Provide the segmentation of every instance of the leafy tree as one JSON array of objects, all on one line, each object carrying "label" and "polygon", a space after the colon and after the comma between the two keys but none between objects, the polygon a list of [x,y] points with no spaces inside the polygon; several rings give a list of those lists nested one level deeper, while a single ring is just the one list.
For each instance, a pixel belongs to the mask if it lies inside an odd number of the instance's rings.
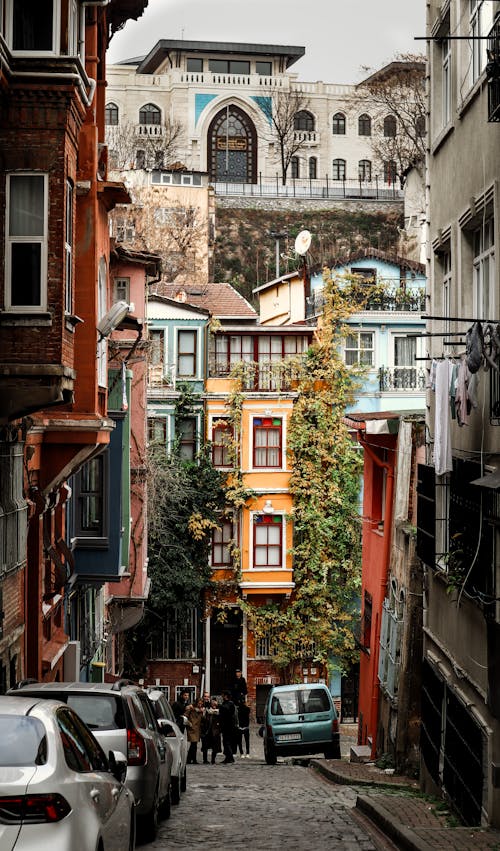
[{"label": "leafy tree", "polygon": [[259,103],[269,123],[268,140],[277,146],[281,170],[282,184],[286,184],[288,170],[293,157],[304,147],[303,133],[295,131],[296,115],[300,112],[309,110],[309,101],[299,90],[277,90],[273,89],[264,91]]},{"label": "leafy tree", "polygon": [[[399,54],[396,59],[384,68],[372,74],[359,85],[354,101],[357,114],[364,110],[375,115],[376,125],[371,137],[373,153],[380,164],[393,161],[396,165],[396,174],[403,188],[408,168],[415,167],[422,171],[425,159],[426,140],[425,135],[426,99],[425,90],[425,57],[419,55]],[[384,119],[388,116],[393,116],[396,120],[396,136],[384,135]]]},{"label": "leafy tree", "polygon": [[358,619],[357,606],[361,573],[361,534],[358,504],[361,460],[343,419],[346,407],[352,402],[360,369],[345,366],[340,354],[342,339],[345,334],[344,320],[360,306],[351,307],[340,288],[325,272],[325,303],[321,339],[313,345],[306,355],[296,401],[288,429],[288,450],[293,460],[290,488],[293,499],[294,546],[293,550],[295,591],[290,600],[280,606],[254,607],[247,603],[246,608],[257,637],[269,634],[275,663],[285,671],[285,678],[291,679],[296,662],[311,658],[326,665],[333,655],[345,669],[355,657],[354,629]]}]

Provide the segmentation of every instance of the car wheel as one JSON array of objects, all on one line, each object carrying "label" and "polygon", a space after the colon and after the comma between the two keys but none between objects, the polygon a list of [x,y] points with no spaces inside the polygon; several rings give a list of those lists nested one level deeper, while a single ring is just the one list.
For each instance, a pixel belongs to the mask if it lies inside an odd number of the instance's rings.
[{"label": "car wheel", "polygon": [[277,757],[276,752],[274,746],[266,741],[264,744],[264,750],[265,760],[268,765],[275,765],[277,761]]},{"label": "car wheel", "polygon": [[141,839],[145,842],[152,842],[156,837],[158,831],[160,815],[159,814],[160,807],[158,786],[156,788],[153,802],[150,812],[140,817],[140,831]]},{"label": "car wheel", "polygon": [[180,780],[180,790],[181,792],[185,792],[187,787],[187,775],[186,768],[185,768]]},{"label": "car wheel", "polygon": [[162,800],[160,808],[160,817],[165,820],[170,818],[171,814],[171,786],[169,785],[165,798]]},{"label": "car wheel", "polygon": [[172,804],[176,805],[180,803],[180,786],[179,777],[173,777],[172,780],[171,796],[171,800]]}]

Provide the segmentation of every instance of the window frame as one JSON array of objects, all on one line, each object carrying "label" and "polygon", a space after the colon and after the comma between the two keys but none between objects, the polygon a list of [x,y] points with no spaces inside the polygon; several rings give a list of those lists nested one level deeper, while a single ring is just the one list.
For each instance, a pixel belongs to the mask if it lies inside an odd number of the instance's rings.
[{"label": "window frame", "polygon": [[347,163],[345,159],[341,158],[335,158],[332,162],[332,180],[341,182],[345,182],[346,178],[347,168]]},{"label": "window frame", "polygon": [[[373,330],[360,329],[349,326],[347,334],[344,341],[343,349],[344,361],[347,366],[365,366],[372,370],[375,366],[375,331]],[[371,347],[361,347],[361,337],[362,333],[366,335],[370,334],[372,339],[372,343]],[[361,352],[371,352],[371,363],[365,363],[361,360],[360,355]],[[347,352],[356,352],[359,354],[353,363],[347,363]],[[357,337],[357,346],[347,346],[348,339],[350,336]]]},{"label": "window frame", "polygon": [[[286,520],[284,512],[278,511],[271,514],[266,514],[261,511],[251,512],[252,535],[251,539],[252,543],[252,550],[250,564],[250,571],[281,571],[286,570]],[[268,539],[266,543],[257,543],[257,527],[264,528],[271,526],[276,526],[280,526],[279,544],[270,544]],[[267,564],[256,564],[256,552],[264,548],[267,552]],[[279,553],[279,564],[269,564],[269,549],[278,549]]]},{"label": "window frame", "polygon": [[[182,461],[194,463],[195,462],[198,449],[198,417],[195,415],[178,418],[176,422],[176,441],[178,445],[178,450]],[[181,423],[185,423],[187,422],[192,423],[193,427],[192,436],[191,434],[187,435],[181,431]],[[183,454],[183,447],[192,447],[192,453],[190,452],[189,457]]]},{"label": "window frame", "polygon": [[65,313],[71,316],[73,313],[73,288],[74,250],[74,183],[67,177],[66,182],[65,211],[65,244],[64,248],[65,254]]},{"label": "window frame", "polygon": [[358,161],[358,175],[359,179],[363,182],[371,182],[372,178],[372,161],[368,159],[363,159]]},{"label": "window frame", "polygon": [[[495,224],[493,215],[488,215],[472,233],[472,280],[473,302],[473,314],[479,319],[487,319],[488,315],[495,316],[495,278],[496,274],[495,241]],[[488,268],[488,284],[485,288],[485,272]],[[476,241],[480,242],[477,251]],[[486,244],[487,235],[490,241]]]},{"label": "window frame", "polygon": [[383,134],[384,138],[396,138],[397,134],[397,118],[393,114],[389,114],[384,117],[383,124]]},{"label": "window frame", "polygon": [[[197,328],[176,328],[176,375],[178,378],[195,380],[198,375],[198,353],[199,337]],[[181,352],[181,348],[180,343],[181,339],[181,335],[191,335],[193,338],[193,350],[186,352]],[[180,372],[180,357],[189,357],[193,359],[192,372]]]},{"label": "window frame", "polygon": [[[284,417],[262,416],[254,415],[252,418],[252,469],[257,470],[283,470],[285,467],[284,450],[285,446],[284,425]],[[270,445],[267,439],[265,445],[256,446],[256,434],[264,432],[278,432],[279,436],[279,442],[277,446]],[[256,452],[265,450],[266,462],[269,462],[269,453],[277,449],[278,451],[278,464],[268,464],[256,464]],[[270,424],[258,423],[257,420],[280,420],[279,425],[274,423]]]},{"label": "window frame", "polygon": [[[139,124],[146,126],[159,126],[162,122],[162,111],[157,105],[151,102],[148,102],[139,108]],[[156,116],[154,120],[150,120],[152,116]],[[143,120],[145,118],[148,120]]]},{"label": "window frame", "polygon": [[332,135],[346,135],[346,127],[347,123],[346,119],[346,115],[340,111],[338,111],[333,115],[332,120]]},{"label": "window frame", "polygon": [[[49,182],[47,173],[36,171],[19,171],[6,174],[5,239],[5,310],[14,313],[41,313],[47,311],[48,255],[48,235],[49,225],[48,208]],[[11,215],[10,210],[13,179],[29,177],[43,178],[43,234],[34,236],[14,236],[10,234]],[[34,305],[12,304],[13,291],[12,270],[12,246],[21,244],[34,245],[40,245],[40,295],[39,304]]]},{"label": "window frame", "polygon": [[290,176],[292,180],[300,179],[300,158],[295,155],[290,158]]},{"label": "window frame", "polygon": [[308,174],[309,180],[317,180],[317,171],[318,161],[316,156],[310,156],[308,162]]},{"label": "window frame", "polygon": [[[105,108],[105,126],[119,126],[119,106],[113,101],[106,103]],[[114,119],[116,116],[116,120],[109,121],[108,119],[111,115]]]},{"label": "window frame", "polygon": [[[233,567],[234,561],[231,545],[236,544],[237,534],[237,527],[235,522],[235,518],[232,516],[221,519],[221,529],[214,528],[211,537],[211,567],[215,569],[229,569]],[[216,560],[215,552],[219,547],[221,551],[221,560]],[[220,539],[216,541],[215,534],[220,534]],[[224,559],[225,552],[227,554]]]},{"label": "window frame", "polygon": [[[122,300],[126,301],[128,305],[130,302],[130,276],[115,276],[113,279],[113,297],[115,303]],[[119,295],[118,291],[120,287],[125,290],[124,295]]]},{"label": "window frame", "polygon": [[[229,440],[233,440],[234,431],[229,419],[224,417],[217,417],[212,420],[212,431],[211,435],[212,451],[212,464],[217,469],[231,469],[233,466],[233,460],[231,456],[232,452],[229,442],[217,441],[217,432],[225,433],[229,435]],[[216,456],[220,453],[220,463]]]},{"label": "window frame", "polygon": [[358,136],[371,137],[372,133],[372,120],[371,116],[366,113],[362,113],[358,118]]},{"label": "window frame", "polygon": [[304,109],[300,109],[294,115],[294,131],[314,132],[316,128],[316,122],[313,114],[310,110]]},{"label": "window frame", "polygon": [[[204,69],[204,60],[202,57],[198,57],[186,56],[186,71],[189,73],[203,73]],[[189,67],[190,63],[195,63],[193,64],[198,65],[201,67]]]},{"label": "window frame", "polygon": [[[74,485],[74,498],[75,502],[74,515],[74,533],[78,547],[101,548],[107,548],[109,544],[109,449],[87,461],[75,476]],[[92,500],[100,500],[99,513],[99,526],[94,529],[86,528],[83,524],[84,500]],[[99,487],[94,490],[83,490],[82,485],[82,477],[85,469],[96,461],[99,465]]]},{"label": "window frame", "polygon": [[61,55],[60,43],[61,25],[61,5],[60,0],[52,0],[52,10],[53,14],[52,25],[52,46],[50,50],[43,50],[35,49],[31,50],[15,49],[13,45],[14,33],[14,7],[17,0],[7,0],[6,5],[6,15],[7,13],[6,28],[7,42],[11,51],[14,56],[19,57],[47,56],[48,57]]}]

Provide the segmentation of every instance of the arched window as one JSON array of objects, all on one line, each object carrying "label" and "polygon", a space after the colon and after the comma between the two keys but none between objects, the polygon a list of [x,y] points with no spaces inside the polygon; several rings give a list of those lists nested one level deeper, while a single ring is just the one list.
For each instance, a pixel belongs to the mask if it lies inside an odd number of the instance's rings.
[{"label": "arched window", "polygon": [[395,161],[384,161],[384,181],[389,184],[394,184],[396,180],[397,174],[396,165]]},{"label": "arched window", "polygon": [[333,180],[346,180],[346,160],[342,159],[334,159],[333,162]]},{"label": "arched window", "polygon": [[358,135],[363,136],[371,136],[371,117],[367,114],[362,114],[358,119]]},{"label": "arched window", "polygon": [[141,108],[139,112],[139,123],[147,125],[159,125],[161,122],[161,111],[158,107],[151,103],[148,103]]},{"label": "arched window", "polygon": [[384,137],[395,137],[397,132],[397,128],[396,119],[394,115],[389,115],[384,118]]},{"label": "arched window", "polygon": [[310,157],[309,160],[309,178],[312,179],[316,179],[317,177],[317,158],[315,157]]},{"label": "arched window", "polygon": [[339,112],[333,116],[332,123],[332,133],[335,135],[345,135],[346,131],[346,118],[344,114]]},{"label": "arched window", "polygon": [[420,115],[416,118],[415,125],[416,135],[421,138],[425,137],[426,133],[426,123],[424,115]]},{"label": "arched window", "polygon": [[315,127],[315,123],[313,115],[309,112],[305,110],[301,110],[295,114],[294,119],[294,130],[314,131]]},{"label": "arched window", "polygon": [[297,156],[293,156],[290,161],[291,171],[291,175],[292,179],[298,179],[300,176],[300,170],[299,159]]},{"label": "arched window", "polygon": [[118,125],[119,121],[119,113],[118,106],[114,103],[107,103],[105,109],[105,125],[110,126]]},{"label": "arched window", "polygon": [[370,160],[365,159],[358,162],[358,173],[360,181],[371,181],[372,173],[372,164]]}]

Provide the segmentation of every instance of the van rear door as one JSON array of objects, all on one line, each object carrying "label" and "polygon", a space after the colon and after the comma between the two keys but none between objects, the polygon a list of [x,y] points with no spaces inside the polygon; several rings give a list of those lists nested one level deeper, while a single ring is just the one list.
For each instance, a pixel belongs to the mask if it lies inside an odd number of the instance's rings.
[{"label": "van rear door", "polygon": [[310,689],[301,689],[300,693],[301,699],[301,712],[303,739],[304,743],[326,742],[330,742],[332,735],[332,725],[334,709],[330,696],[326,688],[320,688],[312,686]]},{"label": "van rear door", "polygon": [[270,704],[269,715],[273,730],[274,740],[277,745],[302,741],[302,730],[300,694],[299,690],[293,689],[287,690],[281,690],[272,694]]}]

